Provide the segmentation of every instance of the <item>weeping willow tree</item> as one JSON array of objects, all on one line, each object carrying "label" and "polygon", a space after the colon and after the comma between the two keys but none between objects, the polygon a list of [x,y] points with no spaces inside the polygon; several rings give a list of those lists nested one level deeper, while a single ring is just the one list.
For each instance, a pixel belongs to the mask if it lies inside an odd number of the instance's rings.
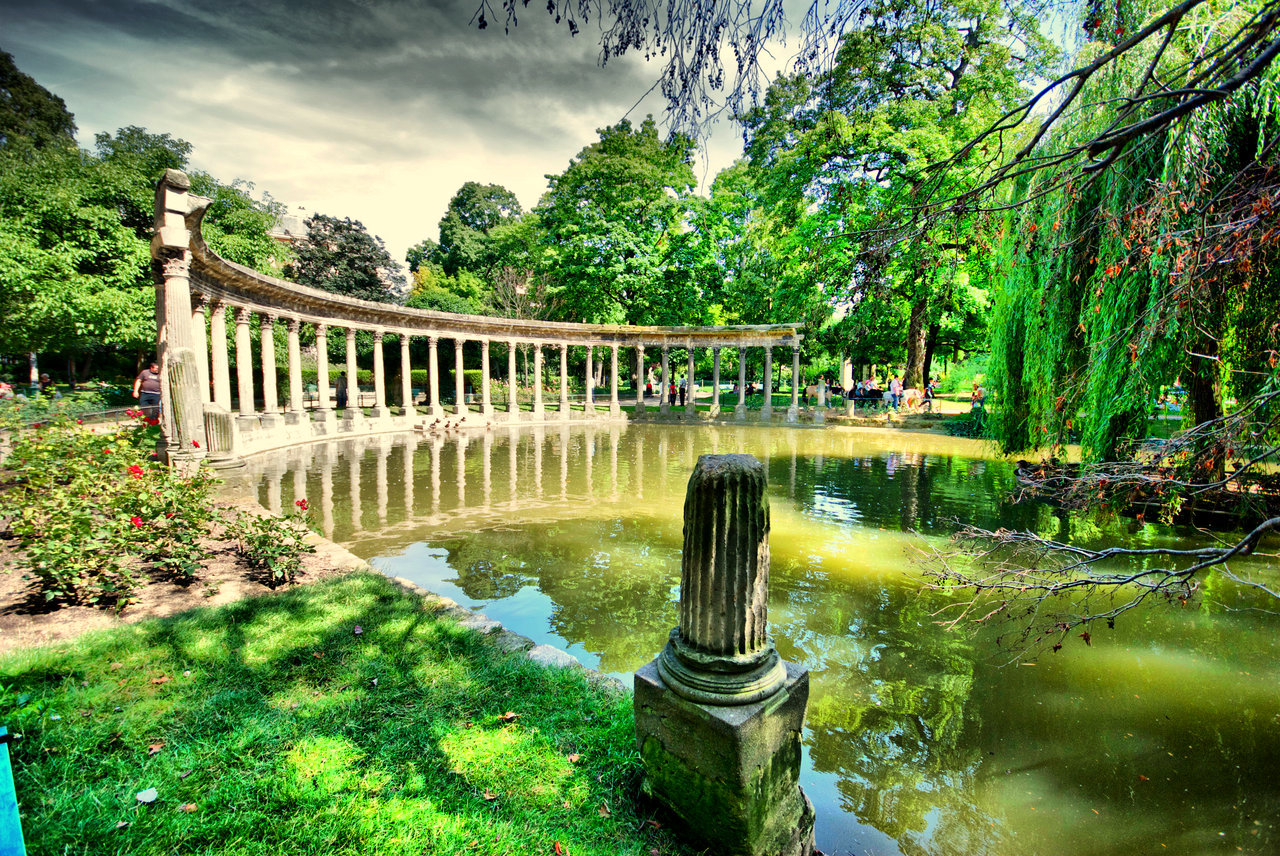
[{"label": "weeping willow tree", "polygon": [[[1126,454],[1146,433],[1146,416],[1162,389],[1180,380],[1188,392],[1187,420],[1194,426],[1222,418],[1225,398],[1254,396],[1274,375],[1280,281],[1274,270],[1280,227],[1280,161],[1274,140],[1280,124],[1276,95],[1280,88],[1276,68],[1269,68],[1229,97],[1204,106],[1118,153],[1105,169],[1079,174],[1064,183],[1058,171],[1029,172],[1018,181],[997,252],[1005,273],[994,294],[991,387],[1001,405],[992,416],[992,434],[1007,451],[1057,446],[1078,436],[1087,457],[1107,461]],[[1090,82],[1089,105],[1043,142],[1048,156],[1099,136],[1115,118],[1109,107],[1160,64],[1195,69],[1195,54],[1213,51],[1215,31],[1230,30],[1231,18],[1251,14],[1243,5],[1223,11],[1205,7],[1171,34],[1160,54],[1136,51]],[[1088,20],[1094,32],[1117,32],[1140,24],[1143,11],[1117,4],[1113,21]],[[1227,453],[1209,448],[1198,465],[1220,470]],[[1102,52],[1109,46],[1099,41],[1084,50]]]}]

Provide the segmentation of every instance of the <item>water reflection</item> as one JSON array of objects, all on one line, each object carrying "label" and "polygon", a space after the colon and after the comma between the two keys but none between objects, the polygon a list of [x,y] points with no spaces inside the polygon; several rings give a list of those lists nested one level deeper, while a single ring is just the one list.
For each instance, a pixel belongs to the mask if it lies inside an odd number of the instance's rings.
[{"label": "water reflection", "polygon": [[1280,667],[1280,641],[1255,601],[1208,581],[1211,597],[1194,610],[1148,610],[1034,665],[1011,664],[990,639],[947,633],[934,622],[939,599],[919,594],[907,551],[921,539],[942,539],[958,522],[1025,528],[1056,538],[1095,541],[1122,536],[1145,544],[1174,543],[1182,536],[1158,526],[1073,520],[1047,507],[1004,503],[1014,484],[1011,467],[972,442],[916,433],[723,427],[699,429],[609,426],[512,428],[465,436],[366,438],[296,449],[251,463],[245,477],[264,505],[277,510],[307,495],[324,532],[392,575],[409,577],[536,639],[569,650],[589,665],[624,676],[658,652],[675,621],[684,487],[697,455],[712,451],[751,452],[767,464],[772,512],[770,624],[782,655],[812,670],[804,786],[818,807],[818,845],[829,854],[989,854],[1272,853],[1280,846],[1274,819],[1280,815]]}]

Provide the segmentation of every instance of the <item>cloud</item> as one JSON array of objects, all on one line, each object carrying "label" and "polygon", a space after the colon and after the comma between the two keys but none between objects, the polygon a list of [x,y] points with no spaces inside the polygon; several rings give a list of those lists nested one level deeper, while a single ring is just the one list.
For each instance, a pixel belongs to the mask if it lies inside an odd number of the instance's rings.
[{"label": "cloud", "polygon": [[[193,165],[226,180],[245,178],[286,204],[360,220],[383,237],[396,257],[423,237],[433,237],[450,196],[467,180],[503,183],[530,208],[545,188],[545,173],[559,173],[600,127],[615,123],[652,84],[657,68],[628,57],[600,69],[590,27],[575,39],[537,10],[527,11],[509,36],[498,25],[481,32],[468,23],[474,10],[469,0],[318,0],[225,0],[221,2],[56,0],[0,2],[0,16],[6,23],[0,47],[13,53],[20,67],[67,101],[86,141],[95,133],[133,124],[184,138],[194,145]],[[643,107],[657,112],[663,106],[652,97]]]}]

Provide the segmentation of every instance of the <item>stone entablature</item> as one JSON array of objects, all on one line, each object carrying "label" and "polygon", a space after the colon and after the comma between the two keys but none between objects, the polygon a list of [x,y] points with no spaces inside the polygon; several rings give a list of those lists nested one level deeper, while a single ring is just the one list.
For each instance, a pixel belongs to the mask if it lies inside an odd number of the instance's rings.
[{"label": "stone entablature", "polygon": [[[153,256],[157,262],[158,356],[161,364],[164,431],[171,457],[235,462],[239,455],[326,436],[400,430],[443,430],[454,426],[550,420],[541,382],[546,347],[558,361],[560,383],[555,419],[626,418],[619,399],[620,349],[632,348],[637,386],[633,415],[645,412],[646,349],[661,352],[662,379],[658,396],[660,412],[671,412],[669,350],[688,350],[688,379],[694,381],[694,348],[713,349],[713,387],[720,389],[721,348],[764,348],[766,370],[776,346],[792,347],[793,376],[798,376],[801,337],[795,325],[676,327],[581,324],[442,313],[345,297],[263,274],[221,258],[205,243],[200,226],[210,200],[190,194],[187,175],[169,169],[157,186]],[[533,347],[532,412],[522,412],[511,395],[504,413],[495,411],[490,396],[490,344],[508,346],[506,374],[510,389],[516,387],[515,347]],[[453,341],[456,368],[463,369],[463,342],[481,344],[482,388],[476,401],[466,401],[461,370],[454,372],[454,406],[447,412],[442,401],[438,353],[440,338]],[[358,402],[356,331],[373,333],[374,402],[367,416]],[[302,324],[313,325],[317,344],[317,402],[307,409],[302,394],[299,334]],[[409,344],[414,335],[429,339],[427,413],[419,415],[410,381]],[[286,325],[289,395],[281,401],[275,371],[261,374],[263,388],[256,391],[253,364],[276,366],[275,323]],[[569,347],[586,347],[586,396],[580,411],[567,399]],[[399,346],[401,369],[395,411],[388,404],[383,345]],[[596,348],[608,349],[609,399],[596,404],[593,369]],[[345,338],[345,362],[331,366],[327,348],[331,335]],[[739,357],[737,418],[745,418],[745,361]],[[798,385],[793,384],[788,421],[797,421]],[[233,401],[228,347],[235,347],[236,381]],[[346,372],[346,385],[330,394],[335,372]],[[764,418],[770,418],[770,378],[766,372]],[[250,325],[256,315],[259,326],[256,356]],[[685,413],[696,418],[697,404],[690,395]],[[719,414],[718,393],[711,416]]]}]

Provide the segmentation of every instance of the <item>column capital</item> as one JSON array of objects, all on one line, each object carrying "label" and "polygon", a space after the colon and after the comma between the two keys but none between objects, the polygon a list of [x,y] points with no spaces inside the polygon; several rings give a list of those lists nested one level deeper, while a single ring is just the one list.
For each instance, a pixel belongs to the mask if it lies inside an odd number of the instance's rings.
[{"label": "column capital", "polygon": [[435,350],[438,348],[439,336],[434,334],[428,334],[427,339],[428,337],[429,349]]},{"label": "column capital", "polygon": [[269,324],[274,324],[279,317],[278,313],[263,311],[259,311],[260,321],[264,321]]},{"label": "column capital", "polygon": [[317,337],[327,337],[328,329],[329,324],[322,322],[315,324],[315,330]]},{"label": "column capital", "polygon": [[285,319],[286,321],[287,329],[290,334],[296,334],[300,332],[302,321],[297,317],[289,317]]},{"label": "column capital", "polygon": [[401,340],[401,344],[407,346],[410,342],[412,334],[407,331],[403,331],[398,334]]},{"label": "column capital", "polygon": [[384,331],[380,330],[373,330],[373,339],[375,344],[381,344],[383,340],[384,335]]},{"label": "column capital", "polygon": [[348,341],[354,341],[356,334],[356,328],[349,326],[344,329]]},{"label": "column capital", "polygon": [[560,342],[556,345],[562,353],[566,352],[569,346],[567,342]]},{"label": "column capital", "polygon": [[208,296],[201,292],[193,290],[190,295],[192,312],[204,312],[211,302]]}]

